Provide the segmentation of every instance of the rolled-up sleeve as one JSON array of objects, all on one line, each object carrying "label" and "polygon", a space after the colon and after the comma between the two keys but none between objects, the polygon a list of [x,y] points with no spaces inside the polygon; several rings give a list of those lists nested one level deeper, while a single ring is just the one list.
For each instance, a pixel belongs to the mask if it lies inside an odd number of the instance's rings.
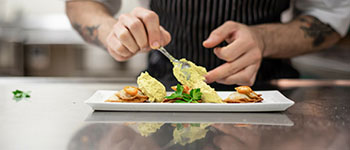
[{"label": "rolled-up sleeve", "polygon": [[296,9],[297,9],[303,13],[301,14],[313,16],[317,18],[324,23],[328,24],[336,31],[342,36],[345,36],[349,28],[350,20],[350,0],[296,0]]}]

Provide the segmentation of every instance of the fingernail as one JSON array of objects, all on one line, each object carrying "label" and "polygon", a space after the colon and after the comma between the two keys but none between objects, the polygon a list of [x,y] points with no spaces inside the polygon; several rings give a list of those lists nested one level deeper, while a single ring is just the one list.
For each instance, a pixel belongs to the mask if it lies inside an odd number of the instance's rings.
[{"label": "fingernail", "polygon": [[218,48],[214,48],[213,52],[214,52],[215,55],[216,53],[216,56],[219,50]]},{"label": "fingernail", "polygon": [[209,83],[208,81],[208,77],[206,75],[204,81],[204,82]]},{"label": "fingernail", "polygon": [[160,46],[160,44],[156,41],[157,42],[153,42],[151,46],[152,49],[158,49]]}]

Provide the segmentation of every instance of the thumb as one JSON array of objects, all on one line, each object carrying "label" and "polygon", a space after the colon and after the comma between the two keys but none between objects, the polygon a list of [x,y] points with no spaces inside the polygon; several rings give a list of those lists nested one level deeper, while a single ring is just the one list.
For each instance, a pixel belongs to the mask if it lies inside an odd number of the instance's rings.
[{"label": "thumb", "polygon": [[162,46],[165,46],[170,43],[171,39],[171,36],[169,32],[165,30],[161,25],[160,27],[160,31],[162,35],[162,40],[161,38],[162,42]]},{"label": "thumb", "polygon": [[236,23],[232,21],[228,21],[213,31],[211,33],[207,39],[203,42],[203,46],[207,48],[212,48],[224,41],[226,39],[232,36],[233,32],[235,32],[236,31],[238,27],[238,23]]}]

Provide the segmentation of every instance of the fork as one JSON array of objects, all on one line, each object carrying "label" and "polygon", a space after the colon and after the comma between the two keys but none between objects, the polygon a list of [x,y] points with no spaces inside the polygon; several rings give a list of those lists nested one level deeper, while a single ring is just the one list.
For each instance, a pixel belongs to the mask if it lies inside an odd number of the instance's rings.
[{"label": "fork", "polygon": [[166,49],[163,47],[158,48],[158,50],[163,54],[175,65],[175,63],[179,65],[181,64],[181,68],[180,70],[186,75],[186,79],[189,80],[191,76],[189,73],[184,70],[184,69],[192,67],[188,64],[188,63],[180,61],[172,56],[172,55],[168,53]]}]

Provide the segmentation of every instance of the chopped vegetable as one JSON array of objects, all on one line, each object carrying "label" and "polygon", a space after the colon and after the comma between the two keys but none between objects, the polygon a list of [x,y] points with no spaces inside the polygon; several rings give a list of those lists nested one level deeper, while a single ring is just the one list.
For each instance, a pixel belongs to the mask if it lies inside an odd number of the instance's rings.
[{"label": "chopped vegetable", "polygon": [[[183,85],[183,93],[191,94],[190,93],[190,89],[187,85]],[[171,86],[171,90],[172,88],[175,92],[177,90],[177,86]]]},{"label": "chopped vegetable", "polygon": [[198,100],[201,100],[201,97],[202,93],[201,93],[199,88],[195,89],[192,89],[189,93],[184,92],[184,86],[182,86],[179,84],[177,84],[177,87],[174,93],[169,96],[167,96],[164,98],[171,99],[178,99],[174,102],[177,103],[198,103]]},{"label": "chopped vegetable", "polygon": [[17,89],[17,90],[12,92],[15,98],[29,98],[30,96],[31,91],[25,92],[22,91]]}]

